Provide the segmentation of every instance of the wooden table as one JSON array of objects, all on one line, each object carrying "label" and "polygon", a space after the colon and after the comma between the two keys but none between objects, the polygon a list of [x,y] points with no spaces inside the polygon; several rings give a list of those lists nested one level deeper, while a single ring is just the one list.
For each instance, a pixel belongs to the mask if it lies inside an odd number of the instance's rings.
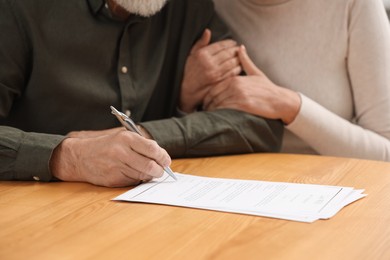
[{"label": "wooden table", "polygon": [[159,205],[116,202],[109,200],[124,192],[129,188],[106,188],[80,183],[0,182],[0,259],[202,259],[381,259],[390,259],[390,163],[351,159],[315,156],[275,154],[252,154],[244,155],[208,158],[175,160],[171,166],[174,171],[205,176],[290,182],[326,184],[364,188],[368,196],[346,207],[329,220],[319,220],[311,224],[253,216]]}]

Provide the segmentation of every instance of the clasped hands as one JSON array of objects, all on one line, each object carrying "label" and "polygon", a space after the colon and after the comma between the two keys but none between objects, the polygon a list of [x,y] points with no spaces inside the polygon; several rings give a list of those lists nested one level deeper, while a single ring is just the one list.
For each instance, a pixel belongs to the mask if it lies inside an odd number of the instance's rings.
[{"label": "clasped hands", "polygon": [[[187,61],[180,99],[180,109],[188,113],[192,112],[201,106],[203,110],[211,111],[226,108],[239,110],[269,119],[278,119],[282,120],[284,124],[289,124],[294,120],[300,108],[301,100],[298,93],[287,88],[281,87],[273,83],[254,63],[248,55],[246,49],[243,45],[238,46],[236,42],[230,40],[209,44],[211,33],[207,29],[201,39],[195,44]],[[203,72],[195,70],[190,67],[201,68]],[[245,72],[245,76],[239,75],[241,71]]]}]

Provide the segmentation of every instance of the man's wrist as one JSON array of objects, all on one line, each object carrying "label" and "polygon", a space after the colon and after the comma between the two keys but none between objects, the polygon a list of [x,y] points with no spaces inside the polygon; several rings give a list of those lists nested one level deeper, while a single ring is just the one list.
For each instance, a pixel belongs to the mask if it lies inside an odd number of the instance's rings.
[{"label": "man's wrist", "polygon": [[49,162],[49,167],[52,175],[56,178],[63,181],[73,181],[72,175],[76,172],[74,160],[72,159],[74,152],[78,149],[73,149],[72,147],[76,138],[66,138],[54,149],[51,158]]}]

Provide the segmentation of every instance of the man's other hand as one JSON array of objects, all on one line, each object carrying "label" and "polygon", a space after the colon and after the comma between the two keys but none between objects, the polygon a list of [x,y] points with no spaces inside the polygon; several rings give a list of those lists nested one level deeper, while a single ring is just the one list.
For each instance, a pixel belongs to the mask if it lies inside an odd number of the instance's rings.
[{"label": "man's other hand", "polygon": [[207,28],[200,39],[193,46],[186,62],[180,97],[180,103],[179,107],[181,111],[188,113],[193,112],[202,102],[210,87],[225,78],[237,75],[241,72],[241,68],[237,53],[239,48],[236,42],[232,40],[224,40],[210,44],[211,38],[211,31]]}]

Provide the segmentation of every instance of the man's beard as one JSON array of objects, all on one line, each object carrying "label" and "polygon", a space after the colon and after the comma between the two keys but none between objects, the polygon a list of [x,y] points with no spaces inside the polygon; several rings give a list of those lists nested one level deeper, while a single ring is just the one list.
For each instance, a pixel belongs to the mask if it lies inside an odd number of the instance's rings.
[{"label": "man's beard", "polygon": [[152,16],[153,15],[160,11],[164,6],[168,0],[114,0],[115,2],[126,10],[130,13],[146,17]]}]

